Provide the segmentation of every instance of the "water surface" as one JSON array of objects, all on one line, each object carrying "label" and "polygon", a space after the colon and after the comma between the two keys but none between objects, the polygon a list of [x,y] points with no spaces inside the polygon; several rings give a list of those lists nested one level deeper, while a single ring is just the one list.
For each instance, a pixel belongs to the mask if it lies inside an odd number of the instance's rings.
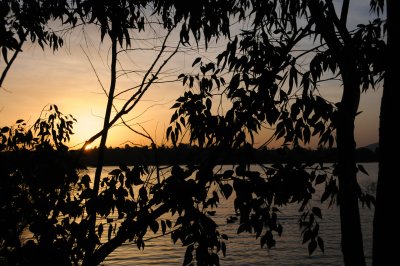
[{"label": "water surface", "polygon": [[[221,201],[219,206],[216,210],[215,220],[219,226],[219,231],[229,236],[227,243],[227,256],[223,257],[220,251],[220,264],[232,266],[247,265],[283,265],[287,266],[324,265],[339,266],[343,265],[342,255],[340,249],[340,230],[339,209],[335,206],[328,208],[328,203],[321,206],[323,218],[320,224],[320,236],[324,239],[325,253],[317,249],[312,256],[308,256],[307,244],[302,245],[301,232],[298,225],[299,214],[297,205],[291,205],[280,209],[279,220],[283,227],[282,237],[275,236],[277,242],[275,247],[270,250],[260,247],[260,241],[253,235],[246,233],[237,234],[238,223],[226,223],[227,218],[234,215],[233,202],[233,194],[229,200]],[[149,233],[145,236],[152,239],[145,241],[145,250],[139,250],[135,244],[125,244],[113,252],[102,265],[118,265],[122,266],[135,265],[182,265],[186,247],[182,247],[179,241],[174,245],[169,235],[154,238],[153,232]],[[371,265],[372,247],[372,230],[373,208],[361,207],[360,211],[366,259],[368,265]],[[363,163],[364,168],[369,172],[369,176],[360,173],[358,177],[360,185],[374,195],[379,163]],[[116,167],[106,167],[104,171],[109,171]],[[89,169],[90,173],[94,169]]]}]

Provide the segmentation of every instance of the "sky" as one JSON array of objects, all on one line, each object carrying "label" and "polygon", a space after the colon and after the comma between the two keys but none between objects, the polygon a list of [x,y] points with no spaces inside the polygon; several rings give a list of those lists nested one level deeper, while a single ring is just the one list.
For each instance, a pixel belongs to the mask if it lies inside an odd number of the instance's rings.
[{"label": "sky", "polygon": [[[101,86],[108,90],[109,83],[109,45],[107,41],[101,43],[97,29],[88,27],[66,34],[64,47],[54,53],[48,47],[44,51],[36,44],[27,43],[13,65],[0,91],[0,127],[13,125],[17,119],[23,119],[32,125],[45,107],[55,103],[64,114],[72,114],[77,120],[69,147],[80,148],[86,140],[95,134],[102,128],[107,98]],[[180,82],[153,84],[142,100],[124,120],[135,129],[142,132],[144,128],[158,144],[167,144],[165,135],[172,113],[171,107],[175,101],[185,90]],[[140,84],[144,71],[148,69],[158,53],[152,48],[159,46],[162,40],[151,38],[155,35],[165,36],[166,32],[159,28],[154,28],[133,36],[138,40],[133,42],[132,48],[143,48],[120,54],[119,68],[134,72],[121,76],[117,82],[117,93]],[[359,110],[363,112],[357,117],[355,130],[357,146],[362,147],[378,141],[379,112],[382,87],[375,91],[370,90],[362,95]],[[213,59],[225,45],[223,41],[211,46],[206,53],[201,43],[198,47],[183,47],[166,66],[159,80],[166,81],[174,79],[181,73],[196,71],[191,68],[193,60],[201,54]],[[111,128],[106,146],[149,145],[148,140],[139,136],[121,124]],[[366,23],[370,18],[368,0],[352,1],[348,23],[351,27],[360,23]],[[328,84],[323,89],[328,97],[339,101],[341,92],[340,84]],[[117,98],[115,102],[117,109],[132,94],[133,89]],[[179,32],[173,32],[168,42],[169,46],[174,47],[178,42]],[[265,142],[268,137],[265,133],[256,137],[256,145]],[[0,63],[1,72],[5,66],[4,62],[1,58]],[[315,148],[315,142],[310,145]]]}]

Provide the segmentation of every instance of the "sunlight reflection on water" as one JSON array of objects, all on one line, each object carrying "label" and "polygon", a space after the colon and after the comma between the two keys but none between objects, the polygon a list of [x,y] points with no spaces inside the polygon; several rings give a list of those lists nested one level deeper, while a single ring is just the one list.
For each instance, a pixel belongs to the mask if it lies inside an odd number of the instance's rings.
[{"label": "sunlight reflection on water", "polygon": [[[339,209],[335,206],[328,209],[328,203],[322,206],[323,219],[320,223],[320,236],[324,239],[325,247],[325,254],[317,249],[312,256],[308,256],[307,245],[303,245],[298,223],[299,214],[297,205],[288,206],[280,209],[279,220],[283,227],[283,233],[281,237],[276,236],[277,243],[273,249],[260,248],[260,240],[247,233],[237,234],[238,223],[226,223],[227,218],[234,215],[233,202],[234,194],[229,200],[221,201],[214,218],[219,226],[219,231],[229,236],[227,243],[227,256],[223,258],[220,252],[220,265],[283,265],[287,266],[316,265],[327,265],[338,266],[343,265],[342,256],[340,249],[340,234]],[[118,265],[122,266],[135,265],[182,265],[186,247],[182,247],[179,241],[174,245],[169,235],[145,241],[145,250],[139,250],[135,244],[125,244],[113,252],[102,265]],[[360,211],[364,243],[364,247],[367,265],[371,265],[372,251],[372,231],[373,209],[360,207]],[[369,172],[369,176],[362,174],[358,177],[361,187],[374,194],[378,169],[378,163],[363,163],[364,168]],[[104,171],[110,171],[116,167],[105,167]],[[88,173],[93,173],[93,167]],[[152,232],[147,237],[153,237]],[[225,166],[227,170],[230,166]]]}]

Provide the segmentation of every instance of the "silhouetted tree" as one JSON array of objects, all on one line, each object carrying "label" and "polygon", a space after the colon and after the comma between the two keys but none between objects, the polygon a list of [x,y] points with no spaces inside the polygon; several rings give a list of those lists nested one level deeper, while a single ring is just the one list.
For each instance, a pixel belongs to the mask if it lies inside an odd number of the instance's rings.
[{"label": "silhouetted tree", "polygon": [[[221,197],[229,198],[235,189],[236,195],[234,208],[241,215],[238,232],[255,232],[262,246],[272,247],[276,244],[272,234],[282,234],[282,227],[277,219],[279,206],[295,202],[301,204],[302,215],[300,221],[303,231],[303,242],[308,244],[310,254],[318,247],[324,251],[323,241],[319,235],[319,221],[322,217],[321,209],[310,204],[315,191],[314,185],[326,185],[321,201],[329,200],[332,205],[338,190],[335,177],[339,175],[339,200],[341,205],[343,248],[345,263],[349,265],[364,265],[358,211],[358,198],[370,199],[360,192],[355,180],[356,168],[355,161],[354,124],[361,84],[366,88],[375,82],[374,75],[380,73],[379,60],[383,46],[380,37],[380,19],[358,28],[353,33],[345,28],[349,1],[344,1],[341,19],[337,16],[331,1],[198,1],[189,5],[180,1],[102,1],[86,0],[82,1],[53,1],[59,12],[53,16],[74,24],[79,22],[98,25],[100,32],[100,42],[107,38],[111,41],[110,85],[103,129],[84,144],[88,144],[101,136],[96,172],[93,185],[88,175],[78,176],[76,164],[58,165],[70,159],[47,160],[56,154],[64,154],[72,121],[66,119],[57,109],[34,127],[38,133],[19,128],[2,128],[2,149],[44,151],[38,162],[40,172],[34,167],[21,171],[16,167],[2,167],[2,190],[6,198],[2,204],[16,222],[4,225],[14,233],[6,236],[1,252],[12,251],[7,256],[16,260],[41,259],[36,255],[50,252],[55,255],[43,263],[97,265],[118,247],[127,241],[135,243],[139,249],[144,248],[146,233],[150,230],[162,236],[169,232],[174,243],[179,240],[187,248],[183,264],[191,263],[195,257],[199,265],[218,264],[218,252],[225,254],[227,236],[219,232],[212,217]],[[130,36],[133,30],[145,30],[145,13],[150,12],[161,17],[163,26],[169,32],[176,27],[180,27],[180,41],[183,45],[204,40],[207,46],[212,37],[229,36],[231,20],[235,15],[240,21],[249,18],[254,22],[252,27],[230,41],[225,51],[217,57],[217,63],[203,63],[199,57],[193,64],[200,64],[201,75],[182,75],[182,81],[192,87],[197,81],[200,86],[200,93],[187,92],[174,107],[178,109],[171,119],[175,124],[166,132],[175,145],[183,129],[188,125],[191,130],[191,141],[201,146],[213,147],[212,152],[198,164],[185,168],[174,165],[166,179],[153,175],[149,167],[134,163],[133,167],[120,166],[101,179],[105,146],[109,128],[134,108],[176,50],[163,62],[159,62],[165,46],[165,41],[153,64],[145,74],[141,84],[114,117],[110,117],[115,96],[118,50],[131,46]],[[312,135],[319,135],[321,143],[333,143],[335,130],[341,160],[334,172],[322,165],[305,164],[292,160],[264,168],[266,179],[241,162],[232,170],[214,173],[214,166],[225,148],[240,148],[246,156],[251,156],[248,137],[258,132],[264,122],[276,126],[275,137],[297,145],[299,141],[309,142]],[[326,71],[341,75],[344,86],[343,100],[336,106],[317,95],[317,85]],[[214,88],[220,89],[233,106],[226,113],[212,114],[212,96]],[[294,47],[310,36],[320,38],[314,49],[292,54]],[[46,179],[55,177],[49,191],[33,182],[37,175]],[[314,56],[304,72],[296,62],[310,52]],[[26,227],[34,236],[32,242],[18,243],[20,234]],[[3,21],[8,36],[17,32],[7,27],[10,23],[7,19]],[[228,67],[229,84],[219,75]],[[13,37],[18,45],[23,43],[24,37]],[[171,219],[160,218],[167,213],[174,215]],[[294,87],[302,89],[300,94],[292,93]],[[10,50],[20,51],[13,46],[2,46]],[[15,205],[21,206],[21,212],[12,209]],[[17,175],[11,186],[6,182]],[[209,249],[218,251],[210,254]],[[45,19],[43,25],[50,22]]]},{"label": "silhouetted tree", "polygon": [[[393,233],[393,229],[396,223],[393,219],[390,210],[395,209],[395,199],[391,196],[396,195],[395,187],[396,177],[397,170],[396,167],[397,162],[395,154],[398,150],[398,145],[394,144],[397,137],[396,131],[393,127],[396,120],[395,113],[392,108],[396,105],[397,98],[396,89],[398,86],[398,79],[396,75],[399,69],[400,52],[398,48],[400,44],[398,36],[399,32],[400,18],[395,11],[400,9],[400,2],[388,0],[386,3],[387,23],[386,21],[387,39],[387,51],[385,55],[385,71],[382,100],[381,101],[379,136],[379,169],[376,196],[376,201],[374,221],[373,244],[373,265],[383,265],[389,261],[396,261],[397,245],[390,244],[390,237]],[[374,5],[372,7],[377,9],[377,12],[383,12],[384,0],[371,1]]]},{"label": "silhouetted tree", "polygon": [[[262,123],[276,125],[275,138],[284,137],[286,143],[292,143],[296,146],[300,141],[309,142],[311,135],[320,135],[320,143],[333,144],[335,131],[338,151],[336,172],[339,181],[338,200],[340,205],[342,248],[345,265],[365,265],[358,204],[359,199],[365,199],[357,183],[356,176],[357,171],[354,132],[354,123],[357,113],[361,90],[365,90],[379,82],[384,69],[382,57],[385,46],[381,32],[382,21],[378,18],[367,25],[359,25],[353,32],[347,28],[347,18],[350,1],[344,1],[339,15],[332,1],[245,1],[241,7],[252,15],[252,27],[243,31],[240,41],[236,38],[227,45],[227,49],[217,57],[217,63],[202,63],[200,57],[193,65],[200,63],[201,75],[182,75],[183,83],[192,87],[195,81],[199,83],[200,93],[187,92],[176,103],[177,110],[172,118],[174,125],[168,129],[167,133],[174,143],[184,126],[188,125],[191,131],[191,140],[203,145],[213,145],[238,147],[247,143],[246,136],[251,137],[261,129]],[[343,85],[342,99],[335,105],[320,97],[317,86],[322,80],[325,73],[341,80]],[[233,103],[231,107],[223,114],[211,115],[212,97],[214,89]],[[315,39],[313,47],[301,52],[295,50],[307,38]],[[296,63],[305,57],[310,58],[308,68],[304,72]],[[230,82],[225,86],[225,79],[221,76],[226,66],[231,74]],[[309,246],[310,251],[316,248],[316,241],[310,241]],[[300,93],[291,93],[294,86],[300,89]],[[330,182],[326,179],[327,189],[331,189]],[[298,85],[299,74],[302,80]]]}]

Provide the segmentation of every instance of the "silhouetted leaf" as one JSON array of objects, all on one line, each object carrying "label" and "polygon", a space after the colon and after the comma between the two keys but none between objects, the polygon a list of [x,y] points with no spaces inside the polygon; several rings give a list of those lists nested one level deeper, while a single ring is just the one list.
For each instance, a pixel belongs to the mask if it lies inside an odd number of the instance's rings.
[{"label": "silhouetted leaf", "polygon": [[206,101],[206,107],[209,111],[211,109],[212,103],[210,98],[207,98]]},{"label": "silhouetted leaf", "polygon": [[266,244],[267,239],[267,235],[266,234],[262,236],[260,240],[260,244],[261,248]]},{"label": "silhouetted leaf", "polygon": [[89,187],[90,179],[89,174],[88,176],[87,174],[83,176],[81,180],[81,183],[85,185],[87,187]]},{"label": "silhouetted leaf", "polygon": [[112,239],[111,238],[113,228],[112,224],[110,224],[108,230],[108,240]]},{"label": "silhouetted leaf", "polygon": [[233,191],[233,189],[231,185],[229,184],[223,184],[222,186],[221,184],[221,189],[226,199],[228,199],[232,193]]},{"label": "silhouetted leaf", "polygon": [[178,117],[178,113],[176,111],[172,116],[170,122],[171,123],[175,121]]},{"label": "silhouetted leaf", "polygon": [[312,210],[313,213],[318,217],[322,219],[322,214],[320,208],[316,207],[313,207]]},{"label": "silhouetted leaf", "polygon": [[158,232],[157,231],[159,230],[159,225],[157,221],[153,220],[150,224],[150,227],[154,234]]},{"label": "silhouetted leaf", "polygon": [[317,246],[317,241],[316,243],[315,239],[311,239],[310,243],[308,245],[308,250],[310,257],[315,250]]},{"label": "silhouetted leaf", "polygon": [[232,170],[226,170],[225,172],[224,170],[223,177],[225,179],[227,179],[232,177],[234,173],[234,171]]},{"label": "silhouetted leaf", "polygon": [[170,220],[166,220],[166,224],[168,227],[169,228],[173,227],[172,226],[172,224]]},{"label": "silhouetted leaf", "polygon": [[164,220],[161,220],[162,233],[165,234],[166,230],[166,224]]},{"label": "silhouetted leaf", "polygon": [[100,224],[98,227],[98,234],[99,238],[101,238],[103,231],[103,224]]},{"label": "silhouetted leaf", "polygon": [[324,253],[324,242],[322,238],[320,237],[317,238],[318,245],[321,251]]},{"label": "silhouetted leaf", "polygon": [[193,67],[198,63],[201,61],[201,57],[197,57],[192,64],[192,68]]},{"label": "silhouetted leaf", "polygon": [[142,238],[138,238],[136,241],[137,246],[139,250],[141,249],[143,250],[145,246],[145,244]]},{"label": "silhouetted leaf", "polygon": [[147,191],[145,187],[143,186],[142,186],[139,191],[139,195],[142,201],[145,202],[148,200]]},{"label": "silhouetted leaf", "polygon": [[88,189],[83,190],[80,196],[80,199],[90,199],[92,196],[92,190],[90,188],[86,188]]},{"label": "silhouetted leaf", "polygon": [[237,234],[239,234],[245,231],[247,227],[247,226],[248,225],[243,223],[239,225],[237,232]]},{"label": "silhouetted leaf", "polygon": [[325,181],[327,177],[327,175],[325,174],[321,174],[317,176],[315,180],[315,183],[316,185],[321,183],[325,182]]},{"label": "silhouetted leaf", "polygon": [[364,165],[358,164],[357,166],[360,171],[366,175],[370,176],[369,175],[368,172],[367,172],[363,166]]},{"label": "silhouetted leaf", "polygon": [[303,240],[302,242],[303,244],[307,242],[311,239],[312,235],[312,234],[311,230],[307,229],[308,230],[304,231],[303,236]]},{"label": "silhouetted leaf", "polygon": [[186,249],[186,252],[185,253],[183,265],[187,265],[193,261],[193,255],[194,247],[193,245],[189,245]]},{"label": "silhouetted leaf", "polygon": [[2,48],[2,50],[3,58],[7,65],[9,63],[8,60],[7,53],[7,49],[4,45]]},{"label": "silhouetted leaf", "polygon": [[221,248],[224,258],[226,255],[226,246],[225,242],[221,242]]},{"label": "silhouetted leaf", "polygon": [[118,176],[122,171],[119,169],[115,169],[113,170],[108,174],[114,176]]},{"label": "silhouetted leaf", "polygon": [[329,187],[326,187],[324,192],[323,193],[321,197],[321,203],[323,203],[330,195],[331,194],[330,189]]},{"label": "silhouetted leaf", "polygon": [[281,224],[280,223],[277,227],[277,230],[275,231],[277,231],[279,236],[281,236],[283,231],[283,228]]},{"label": "silhouetted leaf", "polygon": [[238,88],[240,81],[240,74],[236,74],[231,80],[230,84],[229,85],[229,89],[231,95],[235,89],[236,90]]},{"label": "silhouetted leaf", "polygon": [[275,246],[276,242],[273,238],[273,236],[272,232],[268,230],[266,233],[266,242],[267,246],[269,249]]}]

